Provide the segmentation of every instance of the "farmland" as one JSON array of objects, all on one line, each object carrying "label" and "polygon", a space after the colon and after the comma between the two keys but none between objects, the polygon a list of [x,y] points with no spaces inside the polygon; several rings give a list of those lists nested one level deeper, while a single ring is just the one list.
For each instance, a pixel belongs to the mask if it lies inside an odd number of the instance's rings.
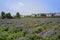
[{"label": "farmland", "polygon": [[60,18],[21,18],[19,19],[0,19],[0,40],[60,40]]}]

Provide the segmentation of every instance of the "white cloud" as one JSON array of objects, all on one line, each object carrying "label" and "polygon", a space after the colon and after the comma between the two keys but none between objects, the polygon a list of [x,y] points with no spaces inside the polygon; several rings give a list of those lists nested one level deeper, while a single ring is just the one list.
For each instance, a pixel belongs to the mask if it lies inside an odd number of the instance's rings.
[{"label": "white cloud", "polygon": [[24,3],[20,2],[17,3],[21,6],[24,6]]},{"label": "white cloud", "polygon": [[22,2],[18,2],[16,3],[12,3],[6,4],[6,7],[10,10],[19,11],[24,8],[24,3]]}]

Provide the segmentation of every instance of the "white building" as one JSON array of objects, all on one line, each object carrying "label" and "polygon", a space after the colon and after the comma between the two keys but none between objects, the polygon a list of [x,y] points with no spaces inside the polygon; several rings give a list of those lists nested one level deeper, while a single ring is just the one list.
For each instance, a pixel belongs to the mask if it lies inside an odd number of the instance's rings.
[{"label": "white building", "polygon": [[50,14],[46,14],[46,17],[51,17],[53,15],[49,13]]},{"label": "white building", "polygon": [[60,13],[57,13],[53,16],[60,16]]}]

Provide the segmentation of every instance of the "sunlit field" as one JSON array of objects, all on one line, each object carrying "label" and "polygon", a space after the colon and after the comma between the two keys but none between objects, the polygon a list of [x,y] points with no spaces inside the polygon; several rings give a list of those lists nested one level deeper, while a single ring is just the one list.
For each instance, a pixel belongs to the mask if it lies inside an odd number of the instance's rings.
[{"label": "sunlit field", "polygon": [[60,40],[60,20],[59,22],[60,19],[58,18],[22,18],[18,19],[0,19],[0,40]]}]

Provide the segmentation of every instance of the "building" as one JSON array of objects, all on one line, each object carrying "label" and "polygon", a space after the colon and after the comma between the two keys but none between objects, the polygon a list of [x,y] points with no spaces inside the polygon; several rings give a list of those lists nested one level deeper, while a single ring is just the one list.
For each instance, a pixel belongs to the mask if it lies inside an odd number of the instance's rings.
[{"label": "building", "polygon": [[40,14],[33,14],[30,16],[35,17],[40,17],[42,15]]},{"label": "building", "polygon": [[60,16],[60,13],[41,13],[39,14],[33,14],[30,16],[35,17],[49,17]]},{"label": "building", "polygon": [[50,13],[46,14],[46,17],[51,17],[52,15],[53,14]]},{"label": "building", "polygon": [[60,16],[60,13],[57,13],[53,16]]},{"label": "building", "polygon": [[48,14],[42,13],[38,14],[32,14],[32,17],[39,17],[43,16],[50,17],[53,15],[49,13],[46,13]]}]

